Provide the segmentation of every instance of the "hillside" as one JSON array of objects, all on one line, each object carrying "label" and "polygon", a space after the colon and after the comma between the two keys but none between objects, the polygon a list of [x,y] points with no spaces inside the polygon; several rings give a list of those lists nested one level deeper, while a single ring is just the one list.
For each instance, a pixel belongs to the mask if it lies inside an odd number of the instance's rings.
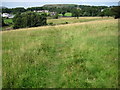
[{"label": "hillside", "polygon": [[0,9],[6,9],[8,7],[2,6],[0,6]]},{"label": "hillside", "polygon": [[118,86],[118,30],[118,20],[111,19],[109,20],[100,20],[78,23],[74,23],[63,25],[51,26],[47,26],[31,28],[27,28],[16,30],[7,31],[1,32],[0,33],[2,33],[2,66],[3,88],[117,88]]},{"label": "hillside", "polygon": [[54,7],[58,8],[67,7],[76,7],[78,5],[74,4],[47,4],[42,7]]}]

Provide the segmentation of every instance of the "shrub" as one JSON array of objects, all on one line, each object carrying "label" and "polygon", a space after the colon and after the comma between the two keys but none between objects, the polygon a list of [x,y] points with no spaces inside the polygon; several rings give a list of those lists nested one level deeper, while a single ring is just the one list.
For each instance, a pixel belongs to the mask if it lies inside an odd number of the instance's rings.
[{"label": "shrub", "polygon": [[68,24],[68,22],[65,22],[65,24]]},{"label": "shrub", "polygon": [[74,9],[76,10],[72,11],[72,15],[73,17],[77,17],[77,20],[79,18],[81,11],[80,9]]},{"label": "shrub", "polygon": [[50,22],[49,25],[54,25],[53,22]]},{"label": "shrub", "polygon": [[99,16],[104,17],[105,16],[104,12],[100,12],[99,15]]},{"label": "shrub", "polygon": [[120,18],[120,6],[116,6],[111,9],[112,10],[112,14],[116,17],[113,18],[117,19]]}]

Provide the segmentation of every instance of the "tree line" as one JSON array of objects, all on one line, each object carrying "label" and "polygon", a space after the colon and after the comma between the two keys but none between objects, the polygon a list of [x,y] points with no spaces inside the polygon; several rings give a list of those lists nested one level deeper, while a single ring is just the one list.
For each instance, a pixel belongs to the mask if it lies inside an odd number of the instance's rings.
[{"label": "tree line", "polygon": [[[67,6],[67,3],[65,7],[64,3],[62,6],[62,3],[60,8],[59,3],[57,7],[57,5],[50,5],[52,6],[48,5],[45,5],[41,7],[33,7],[25,9],[24,7],[10,8],[4,8],[2,9],[2,13],[10,13],[14,14],[21,13],[29,11],[40,10],[49,10],[51,12],[57,12],[57,14],[62,14],[64,17],[65,13],[69,12],[72,13],[72,16],[78,16],[78,15],[75,14],[77,11],[79,14],[79,16],[101,16],[103,17],[104,16],[113,16],[117,14],[112,12],[118,12],[120,11],[116,10],[120,8],[119,6],[109,6],[111,7],[105,6],[94,6],[80,5],[70,5],[68,4]],[[80,9],[80,11],[78,10],[75,9]]]}]

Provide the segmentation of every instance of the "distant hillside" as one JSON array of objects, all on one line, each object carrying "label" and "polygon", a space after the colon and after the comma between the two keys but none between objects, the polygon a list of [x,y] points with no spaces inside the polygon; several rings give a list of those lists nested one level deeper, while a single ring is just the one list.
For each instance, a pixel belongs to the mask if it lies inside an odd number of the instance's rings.
[{"label": "distant hillside", "polygon": [[109,6],[96,6],[84,5],[71,4],[48,4],[41,6],[44,7],[50,8],[54,7],[58,8],[67,7],[78,7],[82,8],[91,7],[98,7],[107,8]]},{"label": "distant hillside", "polygon": [[77,7],[77,5],[75,4],[47,4],[42,7],[55,7],[59,8],[66,7]]},{"label": "distant hillside", "polygon": [[0,9],[4,9],[8,7],[0,6]]}]

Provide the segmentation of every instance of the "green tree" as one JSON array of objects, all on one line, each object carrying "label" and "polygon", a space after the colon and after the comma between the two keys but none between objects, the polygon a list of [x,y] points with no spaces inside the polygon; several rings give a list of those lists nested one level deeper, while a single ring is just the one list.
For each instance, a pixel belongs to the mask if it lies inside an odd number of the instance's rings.
[{"label": "green tree", "polygon": [[15,29],[24,27],[23,23],[22,16],[19,12],[18,14],[15,14],[17,15],[13,18],[14,26],[13,28]]},{"label": "green tree", "polygon": [[111,9],[113,14],[115,17],[115,19],[120,18],[120,6],[114,6],[116,7],[112,7],[112,9]]},{"label": "green tree", "polygon": [[110,8],[106,8],[103,12],[104,12],[104,15],[110,17],[108,16],[112,16],[112,12]]},{"label": "green tree", "polygon": [[58,19],[58,13],[57,13],[51,17],[54,19]]},{"label": "green tree", "polygon": [[103,11],[99,13],[99,17],[100,16],[103,18],[105,15]]},{"label": "green tree", "polygon": [[81,11],[80,9],[75,9],[72,13],[73,18],[74,17],[77,17],[77,20],[79,18]]},{"label": "green tree", "polygon": [[64,16],[66,12],[62,12],[63,17]]},{"label": "green tree", "polygon": [[12,11],[12,9],[6,8],[2,8],[2,13],[11,13]]},{"label": "green tree", "polygon": [[3,18],[1,16],[0,18],[2,18],[2,23],[0,23],[0,28],[2,26],[6,26],[6,25]]},{"label": "green tree", "polygon": [[30,27],[34,27],[46,25],[47,24],[46,20],[47,22],[46,16],[48,15],[42,14],[40,15],[36,13],[30,12],[25,12],[27,13],[18,14],[13,18],[14,26],[13,28],[17,29],[18,28]]},{"label": "green tree", "polygon": [[16,8],[12,8],[12,13],[16,14],[17,13],[21,13],[26,11],[27,10],[23,7],[18,7]]}]

